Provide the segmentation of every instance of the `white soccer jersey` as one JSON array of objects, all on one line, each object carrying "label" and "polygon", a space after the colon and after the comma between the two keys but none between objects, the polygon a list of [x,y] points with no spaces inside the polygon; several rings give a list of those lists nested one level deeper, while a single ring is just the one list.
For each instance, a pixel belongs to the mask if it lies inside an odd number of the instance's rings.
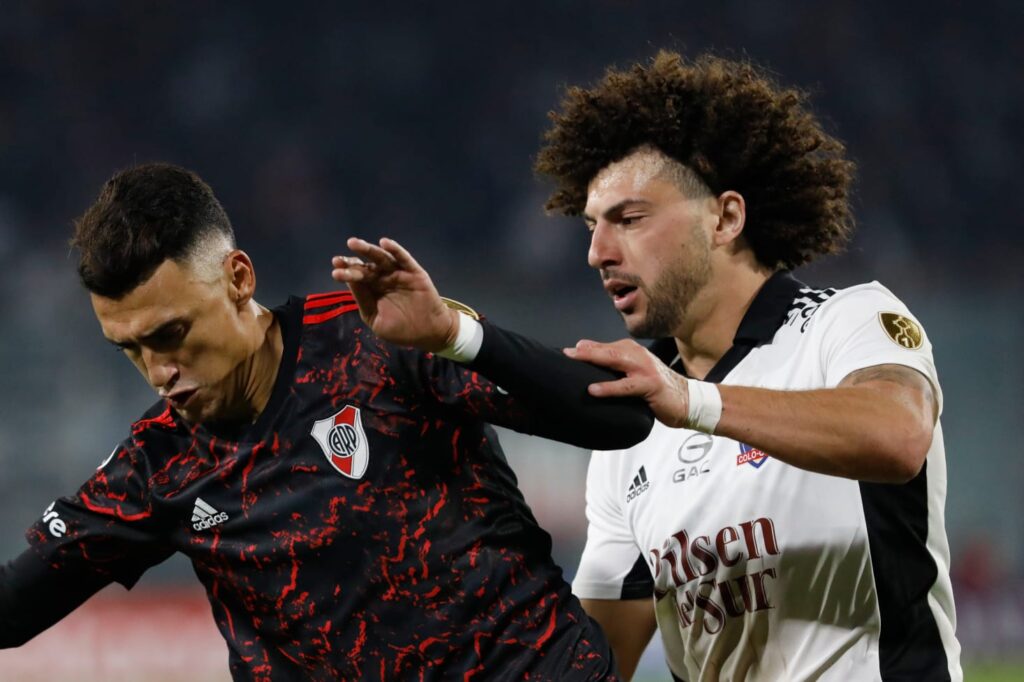
[{"label": "white soccer jersey", "polygon": [[[944,524],[946,469],[942,433],[937,423],[923,472],[905,485],[872,484],[795,469],[734,439],[656,424],[646,441],[627,450],[593,453],[587,480],[588,539],[573,586],[581,598],[626,599],[652,595],[669,667],[677,680],[781,681],[810,680],[962,680]],[[707,377],[711,382],[776,389],[800,390],[833,387],[854,370],[881,364],[908,365],[930,378],[941,401],[930,343],[903,303],[876,282],[839,290],[810,290],[787,274],[777,274],[765,284],[742,321],[732,348]],[[657,342],[651,350],[670,362],[675,354],[674,341]]]}]

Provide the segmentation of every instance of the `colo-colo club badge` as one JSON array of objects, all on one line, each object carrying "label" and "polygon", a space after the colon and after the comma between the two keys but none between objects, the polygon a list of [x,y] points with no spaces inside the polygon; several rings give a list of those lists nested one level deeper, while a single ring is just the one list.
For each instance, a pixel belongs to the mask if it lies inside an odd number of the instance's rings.
[{"label": "colo-colo club badge", "polygon": [[345,476],[354,479],[360,479],[365,472],[368,464],[368,451],[367,440],[361,423],[360,410],[350,405],[330,417],[316,421],[310,433],[320,446],[327,459],[336,470]]}]

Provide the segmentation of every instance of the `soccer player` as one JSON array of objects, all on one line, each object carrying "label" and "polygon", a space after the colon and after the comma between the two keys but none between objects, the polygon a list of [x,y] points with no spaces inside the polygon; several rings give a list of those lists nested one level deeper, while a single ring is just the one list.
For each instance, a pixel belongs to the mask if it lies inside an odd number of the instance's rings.
[{"label": "soccer player", "polygon": [[[572,588],[608,635],[623,674],[630,677],[653,633],[659,628],[674,680],[962,680],[943,514],[947,473],[939,416],[942,400],[928,337],[905,305],[877,281],[843,289],[811,289],[792,276],[791,269],[842,249],[853,226],[847,197],[854,170],[841,143],[824,132],[797,90],[782,87],[751,65],[707,56],[691,62],[664,51],[649,63],[609,73],[593,89],[570,88],[538,157],[537,169],[559,183],[547,208],[583,217],[592,234],[588,257],[632,337],[656,339],[649,350],[630,340],[605,345],[583,340],[566,354],[622,372],[625,377],[589,387],[600,398],[644,397],[659,420],[645,442],[625,449],[594,452],[587,479],[588,539]],[[334,272],[344,282],[414,267],[397,250],[349,240],[350,249],[375,267],[357,276]],[[540,386],[555,387],[524,353],[507,360]],[[473,361],[472,347],[457,358]]]},{"label": "soccer player", "polygon": [[[648,407],[639,399],[607,406],[586,394],[587,384],[614,378],[613,373],[570,360],[490,325],[473,345],[480,367],[503,383],[502,388],[446,358],[385,343],[364,325],[349,291],[310,295],[269,310],[256,302],[254,264],[236,245],[230,221],[208,186],[190,171],[166,164],[146,164],[116,174],[77,223],[73,243],[80,252],[79,270],[105,337],[126,355],[160,396],[77,493],[51,503],[27,535],[30,547],[0,570],[0,647],[16,646],[53,624],[111,581],[130,588],[147,569],[179,551],[188,556],[209,597],[214,619],[228,646],[231,673],[238,680],[407,680],[411,679],[616,680],[608,643],[580,606],[550,556],[550,537],[536,525],[487,421],[593,448],[607,439],[623,446],[642,440],[654,423]],[[503,375],[499,358],[524,350],[539,354],[563,380],[560,388],[532,404],[517,399],[517,377]],[[428,309],[448,311],[427,278],[419,298]],[[441,319],[439,352],[456,339],[453,313]]]},{"label": "soccer player", "polygon": [[657,624],[676,680],[961,680],[944,517],[946,463],[939,417],[942,400],[929,340],[907,306],[877,281],[843,289],[811,289],[788,271],[843,247],[852,225],[847,193],[854,170],[840,142],[825,134],[800,95],[747,64],[705,56],[691,63],[664,51],[648,64],[608,73],[594,88],[569,90],[538,157],[537,169],[559,183],[547,208],[583,217],[592,234],[588,257],[632,337],[656,339],[649,350],[630,340],[605,345],[583,341],[568,354],[625,373],[625,378],[591,387],[593,396],[642,396],[660,420],[645,442],[625,450],[593,453],[587,483],[588,540],[573,587],[591,614],[603,624],[628,676]]}]

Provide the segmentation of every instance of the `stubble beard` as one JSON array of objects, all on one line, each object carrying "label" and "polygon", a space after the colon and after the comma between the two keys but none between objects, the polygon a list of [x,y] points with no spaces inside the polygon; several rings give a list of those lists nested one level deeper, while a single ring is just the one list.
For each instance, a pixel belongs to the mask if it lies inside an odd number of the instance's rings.
[{"label": "stubble beard", "polygon": [[685,318],[693,301],[708,283],[711,275],[709,246],[697,236],[695,231],[695,243],[692,248],[684,249],[665,269],[651,287],[642,281],[639,286],[647,302],[647,311],[645,316],[630,328],[627,320],[627,330],[631,337],[642,339],[659,339],[673,336]]}]

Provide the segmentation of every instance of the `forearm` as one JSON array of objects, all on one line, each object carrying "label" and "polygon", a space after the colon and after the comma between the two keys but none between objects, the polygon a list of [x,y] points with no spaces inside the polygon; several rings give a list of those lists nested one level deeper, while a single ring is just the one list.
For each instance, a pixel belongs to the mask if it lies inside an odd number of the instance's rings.
[{"label": "forearm", "polygon": [[109,582],[99,577],[62,575],[44,562],[31,550],[27,550],[9,563],[0,567],[0,648],[8,648],[22,645],[63,618]]},{"label": "forearm", "polygon": [[815,472],[861,480],[892,483],[905,482],[918,473],[931,442],[931,431],[921,426],[930,422],[931,415],[921,412],[927,408],[894,385],[889,391],[867,386],[841,386],[837,388],[805,391],[784,391],[720,385],[724,412],[714,433],[751,445],[790,465]]},{"label": "forearm", "polygon": [[570,360],[561,353],[538,342],[484,321],[484,336],[479,352],[467,365],[527,404],[536,412],[544,415],[543,435],[589,448],[612,449],[630,446],[645,438],[653,425],[653,413],[641,398],[599,399],[589,395],[587,389],[590,384],[619,378],[618,373],[587,363]]}]

